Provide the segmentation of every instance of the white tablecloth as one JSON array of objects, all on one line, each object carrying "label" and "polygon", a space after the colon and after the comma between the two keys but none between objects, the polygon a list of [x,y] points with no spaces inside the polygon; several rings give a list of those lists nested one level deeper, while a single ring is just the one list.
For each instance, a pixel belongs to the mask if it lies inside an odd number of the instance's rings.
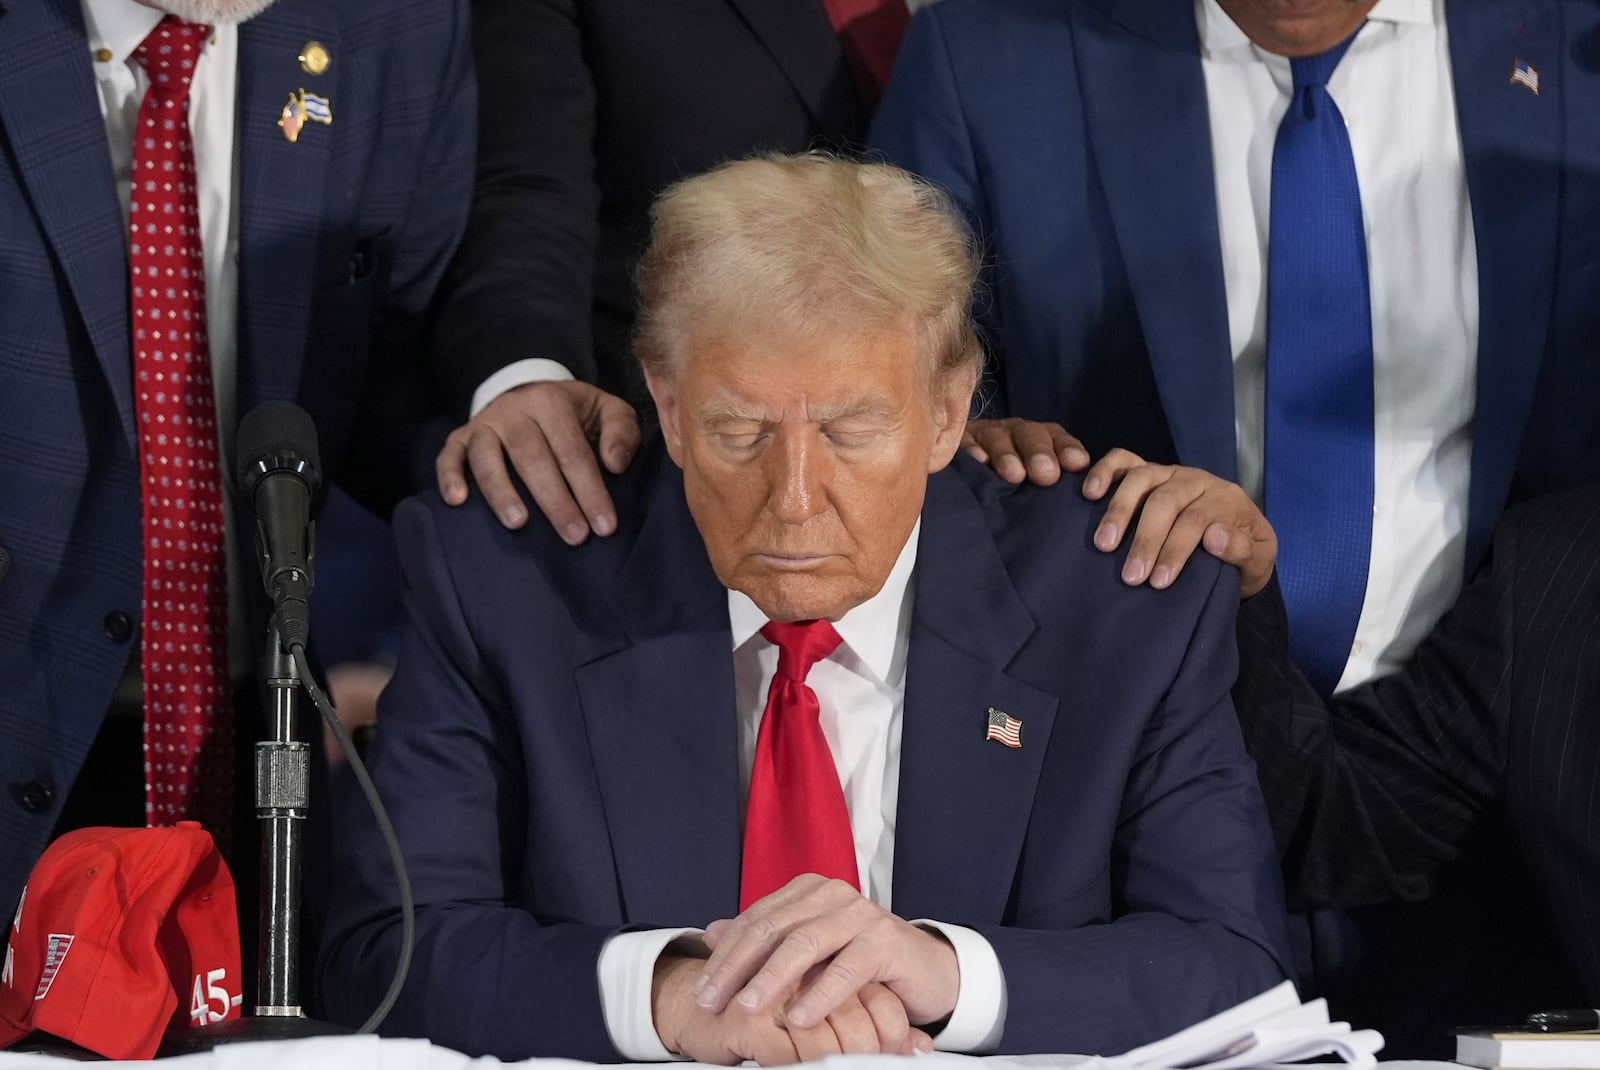
[{"label": "white tablecloth", "polygon": [[[161,1060],[162,1070],[468,1070],[489,1070],[509,1066],[548,1070],[596,1070],[595,1064],[555,1059],[539,1059],[510,1064],[490,1057],[472,1058],[421,1040],[379,1038],[371,1036],[335,1036],[283,1041],[226,1044],[210,1052]],[[833,1070],[904,1070],[908,1057],[921,1070],[1094,1070],[1097,1058],[1069,1055],[981,1058],[941,1053],[913,1056],[835,1056],[813,1065]],[[0,1052],[0,1070],[62,1070],[65,1061],[42,1055]],[[1461,1070],[1458,1064],[1443,1062],[1397,1061],[1379,1064],[1389,1070]],[[147,1062],[104,1062],[93,1065],[109,1067],[149,1067]],[[673,1070],[692,1068],[698,1064],[671,1064]],[[638,1064],[661,1070],[663,1064]],[[1338,1064],[1328,1064],[1323,1070],[1336,1070]]]}]

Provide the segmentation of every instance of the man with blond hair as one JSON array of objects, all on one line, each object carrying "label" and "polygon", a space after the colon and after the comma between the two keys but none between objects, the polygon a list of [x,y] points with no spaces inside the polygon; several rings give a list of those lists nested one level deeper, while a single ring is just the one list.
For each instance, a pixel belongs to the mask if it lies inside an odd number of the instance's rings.
[{"label": "man with blond hair", "polygon": [[[1209,557],[1193,561],[1167,591],[1128,587],[1090,541],[1100,510],[1067,488],[1011,487],[957,451],[982,359],[970,322],[978,252],[944,195],[897,169],[812,155],[744,160],[676,185],[660,198],[641,274],[637,346],[662,435],[613,486],[622,530],[573,549],[545,524],[507,532],[484,505],[455,510],[434,495],[403,506],[396,520],[412,620],[372,761],[409,863],[418,906],[416,959],[390,1028],[495,1056],[783,1063],[845,1051],[1119,1051],[1191,1023],[1278,982],[1287,963],[1280,886],[1263,804],[1229,704],[1238,575]],[[380,840],[352,810],[345,872],[320,971],[334,1016],[358,1021],[376,1001],[401,950],[398,906]]]}]

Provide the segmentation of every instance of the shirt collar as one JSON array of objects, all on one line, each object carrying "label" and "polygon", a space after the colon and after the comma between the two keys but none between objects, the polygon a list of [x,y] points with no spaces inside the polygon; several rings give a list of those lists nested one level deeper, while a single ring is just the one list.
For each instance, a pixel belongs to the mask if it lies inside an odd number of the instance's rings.
[{"label": "shirt collar", "polygon": [[[81,0],[91,54],[95,55],[97,65],[126,63],[148,34],[156,28],[165,16],[164,12],[132,0]],[[102,61],[101,50],[109,51],[109,56]]]},{"label": "shirt collar", "polygon": [[[1244,32],[1224,11],[1217,0],[1196,0],[1198,11],[1197,16],[1202,54],[1213,57],[1239,49],[1255,47]],[[1379,0],[1368,16],[1368,20],[1406,25],[1435,25],[1439,16],[1434,0]]]},{"label": "shirt collar", "polygon": [[[843,642],[861,663],[883,683],[892,683],[897,672],[896,653],[900,634],[909,627],[910,580],[914,570],[920,531],[920,516],[879,592],[850,610],[834,624]],[[737,650],[756,636],[769,619],[746,594],[730,589],[728,595],[733,650]]]}]

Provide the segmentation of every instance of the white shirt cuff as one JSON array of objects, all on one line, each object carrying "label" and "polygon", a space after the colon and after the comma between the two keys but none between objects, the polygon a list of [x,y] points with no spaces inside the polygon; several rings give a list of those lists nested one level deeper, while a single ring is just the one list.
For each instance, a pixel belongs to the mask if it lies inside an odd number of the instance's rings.
[{"label": "white shirt cuff", "polygon": [[569,369],[557,361],[545,358],[530,358],[517,361],[503,367],[484,380],[473,394],[469,416],[475,416],[486,406],[502,394],[516,387],[536,382],[557,381],[570,381],[575,378]]},{"label": "white shirt cuff", "polygon": [[935,1050],[955,1053],[982,1054],[992,1052],[998,1045],[1004,1029],[1007,1006],[1005,977],[994,949],[980,933],[962,926],[921,919],[913,924],[935,930],[949,941],[956,954],[960,980],[955,1006],[946,1026],[933,1038]]},{"label": "white shirt cuff", "polygon": [[613,1045],[625,1062],[660,1062],[678,1058],[662,1044],[653,1024],[652,993],[654,970],[657,960],[670,943],[681,936],[702,934],[703,929],[679,928],[618,933],[607,940],[598,959],[598,977],[605,1023]]}]

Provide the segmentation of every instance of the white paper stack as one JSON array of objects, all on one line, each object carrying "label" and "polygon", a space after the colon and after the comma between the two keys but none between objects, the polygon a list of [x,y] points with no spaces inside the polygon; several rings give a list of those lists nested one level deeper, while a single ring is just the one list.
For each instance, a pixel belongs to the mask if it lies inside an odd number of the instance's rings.
[{"label": "white paper stack", "polygon": [[1348,1023],[1330,1021],[1325,1000],[1318,999],[1302,1004],[1292,983],[1288,982],[1164,1039],[1115,1057],[1097,1060],[1105,1070],[1271,1070],[1314,1057],[1333,1055],[1355,1070],[1366,1070],[1376,1064],[1375,1055],[1383,1046],[1383,1037],[1375,1030],[1353,1030]]}]

